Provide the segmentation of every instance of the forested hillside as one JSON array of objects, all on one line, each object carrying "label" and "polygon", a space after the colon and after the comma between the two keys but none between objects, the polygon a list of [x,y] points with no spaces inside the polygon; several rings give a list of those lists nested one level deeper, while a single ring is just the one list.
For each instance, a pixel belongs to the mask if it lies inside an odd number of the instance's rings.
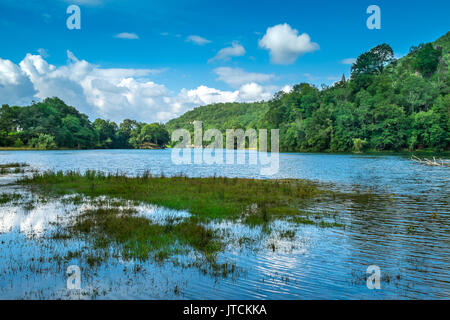
[{"label": "forested hillside", "polygon": [[166,125],[166,128],[170,131],[180,128],[184,128],[193,131],[193,127],[192,122],[195,120],[200,120],[204,121],[203,128],[205,130],[212,128],[218,129],[224,132],[226,129],[241,128],[251,128],[258,127],[261,120],[269,110],[269,103],[259,102],[254,103],[221,103],[199,107],[196,108],[186,113],[180,117],[169,121]]},{"label": "forested hillside", "polygon": [[236,103],[218,104],[199,107],[165,124],[170,132],[179,127],[192,130],[192,120],[202,120],[205,128],[216,128],[222,130],[229,128],[280,128],[280,148],[284,151],[341,151],[386,150],[431,150],[436,151],[449,150],[450,106],[450,32],[434,42],[412,47],[408,55],[398,60],[394,59],[394,52],[388,44],[382,44],[359,56],[351,69],[351,78],[320,89],[305,83],[296,85],[290,93],[279,92],[271,101],[258,103]]}]

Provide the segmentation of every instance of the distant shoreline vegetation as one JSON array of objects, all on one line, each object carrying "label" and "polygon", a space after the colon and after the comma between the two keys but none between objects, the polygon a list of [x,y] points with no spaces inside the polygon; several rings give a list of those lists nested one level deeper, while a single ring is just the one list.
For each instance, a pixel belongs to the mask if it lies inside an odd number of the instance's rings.
[{"label": "distant shoreline vegetation", "polygon": [[41,102],[34,103],[30,106],[22,107],[3,105],[0,110],[0,148],[6,148],[32,150],[83,149],[163,149],[170,140],[169,133],[163,124],[157,123],[148,124],[128,119],[123,120],[119,125],[109,120],[97,119],[93,122],[89,121],[88,117],[72,107],[67,105],[58,97],[45,99]]},{"label": "distant shoreline vegetation", "polygon": [[279,146],[281,152],[406,152],[449,152],[450,146],[450,32],[434,42],[413,47],[408,55],[396,61],[392,48],[386,44],[382,44],[359,56],[351,68],[351,79],[345,78],[329,87],[325,86],[320,90],[314,86],[306,83],[296,84],[290,93],[279,92],[269,101],[249,103],[221,103],[198,107],[165,124],[156,123],[148,124],[128,119],[123,120],[119,125],[109,120],[97,119],[92,123],[86,116],[56,97],[47,99],[25,107],[3,105],[0,110],[0,150],[105,149],[156,149],[175,146],[177,142],[171,142],[170,134],[177,129],[185,129],[193,133],[193,121],[203,121],[203,130],[214,129],[224,132],[228,129],[279,129]]},{"label": "distant shoreline vegetation", "polygon": [[343,78],[331,86],[323,86],[320,90],[314,86],[306,83],[295,85],[290,93],[279,92],[269,101],[249,103],[222,103],[198,107],[165,124],[170,133],[179,128],[186,129],[193,133],[193,121],[202,121],[204,130],[217,129],[223,132],[230,128],[280,130],[280,151],[287,152],[403,152],[441,152],[450,150],[450,75],[448,67],[450,63],[450,32],[434,42],[412,47],[408,55],[400,59],[395,59],[393,50],[388,44],[382,44],[360,55],[352,66],[350,79]]}]

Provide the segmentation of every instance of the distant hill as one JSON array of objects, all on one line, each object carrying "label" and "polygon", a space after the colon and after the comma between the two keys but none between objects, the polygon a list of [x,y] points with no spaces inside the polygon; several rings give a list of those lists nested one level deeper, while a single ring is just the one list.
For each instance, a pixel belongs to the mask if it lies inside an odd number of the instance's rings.
[{"label": "distant hill", "polygon": [[200,120],[204,121],[203,129],[215,128],[220,130],[224,130],[236,127],[254,128],[258,126],[260,118],[261,120],[269,109],[269,104],[262,102],[256,102],[254,103],[221,103],[199,107],[187,112],[181,116],[166,123],[166,128],[171,132],[176,129],[180,128],[184,128],[193,130],[192,122],[195,120]]},{"label": "distant hill", "polygon": [[336,83],[330,87],[320,90],[315,87],[305,83],[294,86],[293,91],[287,94],[280,92],[269,102],[243,103],[222,103],[198,107],[167,123],[166,128],[170,131],[181,127],[193,131],[192,121],[197,120],[203,121],[204,129],[215,128],[224,131],[230,128],[280,128],[280,148],[284,151],[351,151],[374,150],[429,150],[440,151],[449,149],[450,135],[450,75],[448,66],[450,65],[450,31],[433,43],[412,47],[410,53],[401,59],[394,60],[392,49],[386,44],[382,44],[361,55],[352,67],[352,75],[350,80]]}]

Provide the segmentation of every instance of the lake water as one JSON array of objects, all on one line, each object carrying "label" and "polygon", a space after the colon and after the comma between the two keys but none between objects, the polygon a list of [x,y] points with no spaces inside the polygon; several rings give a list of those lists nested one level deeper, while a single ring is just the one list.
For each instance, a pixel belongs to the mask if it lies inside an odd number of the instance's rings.
[{"label": "lake water", "polygon": [[[16,151],[0,152],[0,163],[23,162],[38,170],[83,170],[92,169],[136,175],[148,171],[170,175],[181,173],[191,176],[221,176],[255,178],[297,178],[314,180],[326,186],[342,191],[370,191],[376,194],[376,201],[362,203],[355,200],[332,200],[308,207],[311,212],[332,213],[346,228],[324,228],[308,225],[296,227],[295,237],[289,241],[275,234],[263,235],[259,229],[231,223],[217,223],[210,226],[235,235],[219,259],[234,262],[241,272],[237,276],[218,278],[205,274],[194,268],[181,268],[170,263],[160,264],[149,261],[145,263],[116,260],[99,267],[94,273],[83,270],[82,286],[94,298],[198,299],[450,299],[450,221],[449,198],[450,168],[424,166],[401,156],[383,156],[280,153],[279,172],[273,176],[262,176],[258,165],[174,165],[171,160],[171,150],[88,150],[84,151]],[[83,209],[79,206],[70,206],[57,202],[50,202],[28,209],[16,205],[0,205],[0,298],[78,298],[66,290],[66,267],[77,260],[55,262],[51,259],[41,259],[75,248],[85,249],[87,245],[80,240],[49,241],[40,236],[63,216]],[[366,285],[366,270],[372,264],[381,268],[381,290],[369,290]],[[4,175],[0,180],[2,192],[19,192],[34,197],[10,183],[14,177]],[[235,245],[234,240],[243,234],[258,241],[258,249]],[[164,216],[167,209],[144,206],[141,214]],[[277,230],[289,227],[280,222]]]}]

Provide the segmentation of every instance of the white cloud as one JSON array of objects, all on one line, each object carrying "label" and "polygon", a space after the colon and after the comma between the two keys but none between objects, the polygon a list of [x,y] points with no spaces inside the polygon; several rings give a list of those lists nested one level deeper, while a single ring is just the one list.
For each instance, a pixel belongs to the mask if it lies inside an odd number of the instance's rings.
[{"label": "white cloud", "polygon": [[19,105],[28,103],[32,101],[36,92],[34,88],[32,83],[25,73],[15,64],[9,60],[5,60],[0,58],[0,94],[1,100],[0,104],[6,103],[7,104],[17,104]]},{"label": "white cloud", "polygon": [[161,32],[160,35],[164,37],[174,37],[179,38],[183,36],[180,34],[174,34],[167,32]]},{"label": "white cloud", "polygon": [[204,45],[211,42],[211,41],[200,36],[196,35],[191,35],[186,38],[187,43],[188,42],[191,42],[198,45]]},{"label": "white cloud", "polygon": [[211,62],[217,60],[222,60],[226,61],[233,57],[241,56],[245,55],[246,51],[244,47],[240,44],[238,42],[234,41],[231,47],[226,47],[220,50],[219,51],[216,55],[207,62]]},{"label": "white cloud", "polygon": [[237,100],[240,91],[222,91],[214,88],[210,88],[203,85],[191,90],[182,89],[178,97],[183,99],[183,100],[191,103],[203,105],[222,102],[233,102]]},{"label": "white cloud", "polygon": [[259,40],[259,46],[270,51],[271,61],[276,64],[293,64],[299,56],[306,53],[315,51],[319,49],[319,45],[317,43],[311,42],[310,36],[305,33],[298,35],[298,30],[292,28],[287,23],[281,24],[268,28],[263,38]]},{"label": "white cloud", "polygon": [[[237,90],[231,91],[224,91],[208,87],[203,85],[191,90],[182,89],[178,95],[172,98],[168,98],[167,102],[178,105],[181,107],[186,104],[193,106],[204,105],[216,103],[237,102],[251,102],[271,99],[275,91],[276,90],[267,90],[270,88],[263,87],[255,83],[249,83],[242,86]],[[270,89],[274,89],[271,86]]]},{"label": "white cloud", "polygon": [[122,33],[117,34],[113,37],[117,38],[122,39],[139,39],[139,36],[137,34],[133,33],[124,32]]},{"label": "white cloud", "polygon": [[273,93],[268,91],[263,87],[260,85],[254,82],[243,85],[243,86],[240,87],[239,91],[239,95],[242,101],[252,101],[269,100],[273,95]]},{"label": "white cloud", "polygon": [[344,64],[351,65],[355,63],[356,62],[356,58],[349,58],[341,60],[341,63]]},{"label": "white cloud", "polygon": [[220,67],[213,70],[219,76],[217,80],[223,81],[232,87],[236,88],[244,84],[255,82],[259,83],[266,82],[274,78],[276,76],[272,74],[256,73],[251,73],[247,72],[240,68]]},{"label": "white cloud", "polygon": [[158,71],[150,69],[123,69],[117,68],[103,69],[84,60],[78,59],[68,50],[68,64],[57,68],[47,63],[41,56],[28,54],[20,63],[20,68],[28,77],[33,84],[36,91],[35,97],[41,99],[48,97],[57,96],[93,118],[100,116],[106,118],[117,121],[127,118],[133,118],[145,121],[163,121],[167,119],[158,118],[157,114],[161,108],[170,107],[162,100],[170,91],[163,85],[157,84],[147,78]]},{"label": "white cloud", "polygon": [[38,55],[40,55],[44,58],[50,57],[49,56],[48,51],[46,49],[40,48],[36,51],[40,54]]},{"label": "white cloud", "polygon": [[290,93],[293,89],[294,88],[290,85],[284,85],[286,86],[282,87],[281,91],[285,93]]},{"label": "white cloud", "polygon": [[[68,104],[73,106],[93,119],[100,117],[119,122],[126,118],[134,119],[147,122],[166,121],[200,105],[222,102],[250,102],[270,99],[280,88],[275,86],[263,86],[256,82],[263,82],[272,79],[273,75],[247,73],[240,69],[222,69],[222,76],[236,88],[233,90],[225,91],[203,85],[190,89],[183,88],[178,92],[171,91],[163,84],[158,84],[151,80],[151,76],[165,69],[103,68],[78,58],[71,52],[67,51],[68,60],[66,64],[58,67],[50,64],[40,55],[27,54],[23,60],[17,65],[8,60],[0,59],[0,91],[1,103],[7,103],[13,105],[27,105],[33,100],[41,100],[47,97],[57,96]],[[245,82],[233,78],[233,72],[245,78]]]}]

